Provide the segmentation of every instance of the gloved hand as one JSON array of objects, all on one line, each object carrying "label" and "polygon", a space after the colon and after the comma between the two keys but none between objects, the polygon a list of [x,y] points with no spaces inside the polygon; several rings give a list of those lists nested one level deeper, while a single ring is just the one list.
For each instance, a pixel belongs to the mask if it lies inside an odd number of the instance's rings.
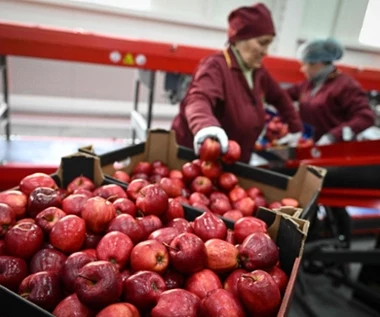
[{"label": "gloved hand", "polygon": [[199,150],[201,145],[207,137],[208,138],[214,138],[218,140],[221,146],[221,149],[222,153],[226,153],[228,149],[228,138],[225,132],[222,128],[215,126],[211,126],[202,129],[198,131],[194,137],[193,145],[194,149],[196,155],[199,155]]},{"label": "gloved hand", "polygon": [[286,144],[291,147],[293,147],[297,146],[299,140],[302,136],[302,132],[297,132],[295,133],[289,133],[285,135],[285,136],[278,140],[277,140],[276,144],[281,145]]},{"label": "gloved hand", "polygon": [[335,142],[334,138],[331,134],[327,133],[323,135],[322,136],[316,143],[316,145],[320,146],[329,145]]}]

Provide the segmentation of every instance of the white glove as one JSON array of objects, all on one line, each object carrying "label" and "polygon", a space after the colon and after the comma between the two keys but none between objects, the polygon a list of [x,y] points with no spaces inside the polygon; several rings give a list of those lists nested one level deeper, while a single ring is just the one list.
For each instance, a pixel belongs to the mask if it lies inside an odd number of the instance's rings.
[{"label": "white glove", "polygon": [[299,140],[302,136],[302,132],[298,132],[294,133],[289,133],[285,135],[285,136],[278,140],[277,140],[276,144],[283,145],[281,144],[286,144],[291,147],[293,147],[297,146]]},{"label": "white glove", "polygon": [[334,141],[333,137],[329,134],[324,134],[316,143],[316,145],[320,146],[329,145],[333,143],[334,143]]},{"label": "white glove", "polygon": [[222,153],[226,153],[228,149],[228,138],[225,132],[222,128],[215,126],[211,126],[202,129],[198,131],[194,137],[193,145],[194,149],[196,155],[199,155],[199,148],[206,138],[214,138],[218,140],[221,146],[221,149]]}]

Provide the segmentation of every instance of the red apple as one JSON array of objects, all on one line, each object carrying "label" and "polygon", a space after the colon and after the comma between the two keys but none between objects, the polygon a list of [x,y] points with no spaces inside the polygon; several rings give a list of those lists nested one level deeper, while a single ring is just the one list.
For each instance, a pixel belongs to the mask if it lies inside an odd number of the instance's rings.
[{"label": "red apple", "polygon": [[129,183],[130,181],[130,177],[128,173],[124,171],[120,170],[116,171],[112,174],[112,177],[125,183]]},{"label": "red apple", "polygon": [[168,290],[172,289],[181,288],[183,287],[185,280],[184,275],[176,270],[172,268],[168,267],[168,269],[164,272],[163,276],[164,282],[165,280],[166,287]]},{"label": "red apple", "polygon": [[[148,176],[147,174],[141,173],[136,173],[138,174],[133,174],[131,177],[131,181],[138,180],[146,180],[148,183],[149,184],[152,176]],[[155,176],[159,177],[161,176],[157,175]]]},{"label": "red apple", "polygon": [[81,216],[81,212],[83,207],[86,202],[90,197],[84,194],[72,194],[68,196],[62,201],[62,210],[67,214],[71,214],[79,216]]},{"label": "red apple", "polygon": [[160,243],[169,244],[170,244],[173,239],[177,236],[179,235],[179,231],[177,228],[171,227],[165,227],[167,228],[163,228],[156,230],[149,235],[148,240],[156,240],[160,242]]},{"label": "red apple", "polygon": [[200,211],[207,212],[211,212],[211,210],[205,205],[201,203],[197,202],[196,202],[192,204],[193,207],[200,210]]},{"label": "red apple", "polygon": [[211,212],[206,212],[199,216],[195,219],[193,223],[193,227],[194,233],[204,241],[211,239],[216,238],[224,240],[226,237],[227,232],[227,228],[225,224],[221,219]]},{"label": "red apple", "polygon": [[222,172],[222,168],[219,162],[213,161],[203,161],[201,164],[201,173],[205,176],[212,180],[217,179],[219,178]]},{"label": "red apple", "polygon": [[108,185],[104,185],[97,188],[93,191],[94,196],[99,196],[103,198],[112,202],[119,198],[127,198],[127,194],[124,189],[120,186],[115,184],[106,184]]},{"label": "red apple", "polygon": [[169,173],[169,178],[176,179],[183,179],[183,176],[181,171],[179,170],[173,169],[175,170],[171,170]]},{"label": "red apple", "polygon": [[153,160],[151,163],[152,168],[154,168],[162,166],[168,166],[161,160]]},{"label": "red apple", "polygon": [[6,251],[5,242],[3,239],[0,239],[0,256],[2,255],[6,255]]},{"label": "red apple", "polygon": [[181,194],[178,196],[182,196],[182,192],[186,187],[186,186],[183,180],[179,178],[170,178],[174,186],[179,187],[181,190]]},{"label": "red apple", "polygon": [[111,221],[106,232],[119,231],[129,236],[133,243],[134,244],[136,244],[142,240],[145,233],[143,232],[141,227],[137,220],[130,215],[128,214],[120,214],[115,218]]},{"label": "red apple", "polygon": [[157,174],[155,174],[151,176],[150,175],[149,179],[148,179],[151,184],[159,184],[162,178],[162,176]]},{"label": "red apple", "polygon": [[176,197],[181,196],[183,187],[180,187],[175,184],[171,178],[167,177],[162,177],[159,183],[160,187],[164,190],[168,197],[172,198]]},{"label": "red apple", "polygon": [[99,242],[103,236],[103,235],[90,232],[86,231],[85,238],[85,240],[82,246],[82,248],[83,250],[88,249],[95,249]]},{"label": "red apple", "polygon": [[235,238],[236,236],[237,243],[241,244],[248,235],[255,232],[261,232],[266,233],[267,231],[267,224],[263,221],[257,218],[253,217],[244,217],[236,221],[236,222],[234,226]]},{"label": "red apple", "polygon": [[192,164],[199,166],[200,168],[202,161],[198,158],[196,159],[195,159],[190,163],[194,163]]},{"label": "red apple", "polygon": [[92,192],[93,191],[90,191],[84,188],[79,188],[75,190],[74,191],[71,195],[82,194],[88,197],[89,198],[93,197],[94,196]]},{"label": "red apple", "polygon": [[23,223],[28,223],[35,224],[35,219],[33,218],[22,218],[24,219],[19,219],[16,223],[16,224]]},{"label": "red apple", "polygon": [[195,295],[185,290],[181,289],[175,289],[163,292],[160,296],[157,304],[153,309],[151,313],[151,317],[176,317],[181,316],[192,317],[196,317],[199,315],[197,314],[200,304],[200,299]]},{"label": "red apple", "polygon": [[198,192],[204,194],[204,195],[208,195],[212,192],[213,188],[213,185],[211,181],[208,177],[202,176],[198,176],[192,181],[191,186],[191,188],[194,192]]},{"label": "red apple", "polygon": [[58,191],[54,189],[47,187],[37,187],[29,194],[27,210],[31,218],[35,218],[39,212],[49,207],[56,207],[61,208],[61,198]]},{"label": "red apple", "polygon": [[150,163],[145,161],[141,161],[136,164],[136,165],[132,170],[132,175],[140,173],[145,173],[143,174],[150,175],[151,173],[152,167]]},{"label": "red apple", "polygon": [[154,272],[146,271],[142,271],[137,273],[136,273],[126,279],[124,283],[123,282],[124,296],[126,301],[134,305],[141,311],[150,311],[157,303],[160,296],[166,289],[165,282],[161,276]]},{"label": "red apple", "polygon": [[234,188],[238,183],[238,180],[235,174],[228,172],[224,172],[226,173],[222,173],[218,181],[220,188],[228,192]]},{"label": "red apple", "polygon": [[123,213],[128,214],[134,217],[136,216],[136,207],[134,203],[134,202],[127,198],[120,198],[116,200],[113,203],[114,206],[116,211],[116,215],[122,214]]},{"label": "red apple", "polygon": [[95,189],[95,185],[93,181],[90,179],[84,176],[79,176],[77,177],[76,177],[69,183],[67,187],[67,191],[68,193],[72,193],[76,190],[81,189],[85,189],[89,191],[93,191]]},{"label": "red apple", "polygon": [[207,260],[207,255],[206,248],[203,241],[197,236],[191,233],[182,233],[174,239],[170,244],[169,252],[170,258],[170,262],[175,269],[183,273],[194,273],[201,270],[206,266]]},{"label": "red apple", "polygon": [[224,215],[224,214],[232,209],[232,207],[229,201],[230,200],[222,199],[215,199],[211,202],[210,209],[211,211],[219,215]]},{"label": "red apple", "polygon": [[20,191],[16,190],[9,190],[4,192],[0,192],[0,203],[2,203],[8,205],[12,209],[15,214],[16,219],[19,219],[24,217],[26,212],[27,200],[28,200],[27,195]]},{"label": "red apple", "polygon": [[[166,212],[162,215],[161,219],[162,219],[164,223],[168,223],[174,219],[177,218],[184,218],[185,216],[184,210],[180,199],[171,199],[169,202],[168,208]],[[181,198],[183,197],[179,197],[177,198]]]},{"label": "red apple", "polygon": [[225,241],[226,241],[233,245],[236,245],[236,241],[234,231],[230,229],[227,230],[227,235]]},{"label": "red apple", "polygon": [[220,144],[217,140],[210,138],[208,138],[204,140],[199,149],[199,155],[201,160],[204,161],[216,161],[219,157],[221,154],[221,149]]},{"label": "red apple", "polygon": [[160,186],[156,184],[152,184],[144,187],[140,190],[138,196],[136,200],[136,207],[142,211],[146,215],[155,215],[159,216],[163,214],[168,208],[168,197],[164,190]]},{"label": "red apple", "polygon": [[35,223],[46,233],[50,233],[50,232],[57,222],[61,219],[66,216],[65,212],[59,208],[55,207],[49,207],[38,213],[35,219]]},{"label": "red apple", "polygon": [[122,293],[122,281],[120,272],[115,265],[107,261],[94,261],[85,265],[80,269],[75,281],[75,291],[81,303],[92,309],[101,309],[117,301]]},{"label": "red apple", "polygon": [[235,209],[240,210],[245,217],[250,216],[252,216],[255,209],[255,202],[249,197],[245,197],[233,203],[234,210]]},{"label": "red apple", "polygon": [[241,276],[238,282],[238,293],[241,301],[247,310],[254,316],[275,316],[279,308],[281,301],[281,297],[279,289],[272,277],[267,272],[260,270],[256,270],[250,273],[246,273]]},{"label": "red apple", "polygon": [[244,217],[244,216],[241,211],[236,209],[233,209],[228,211],[223,214],[223,217],[234,222],[235,222],[240,219]]},{"label": "red apple", "polygon": [[202,301],[200,307],[200,316],[205,317],[209,316],[228,317],[245,317],[246,315],[243,307],[237,298],[236,298],[229,292],[223,289],[215,289],[207,294],[207,295]]},{"label": "red apple", "polygon": [[127,235],[123,233],[118,231],[114,231],[106,234],[99,242],[96,248],[96,256],[98,260],[102,260],[109,261],[117,266],[119,270],[122,270],[126,265],[129,260],[133,247],[133,243],[131,239]]},{"label": "red apple", "polygon": [[163,227],[163,225],[161,221],[157,216],[153,215],[142,217],[137,219],[139,225],[142,229],[141,232],[142,235],[142,239],[147,239],[147,238],[152,232]]},{"label": "red apple", "polygon": [[289,279],[286,273],[280,268],[276,266],[275,266],[267,271],[271,276],[272,277],[279,288],[281,294],[283,295],[285,292],[288,282]]},{"label": "red apple", "polygon": [[62,267],[60,274],[61,280],[65,290],[69,293],[75,292],[75,280],[81,268],[87,264],[93,262],[97,260],[95,255],[88,252],[80,251],[71,254],[66,260]]},{"label": "red apple", "polygon": [[130,303],[126,303],[122,302],[123,303],[115,303],[108,306],[101,310],[96,316],[97,317],[140,317],[140,315],[136,307]]},{"label": "red apple", "polygon": [[267,205],[267,203],[265,198],[266,197],[262,196],[259,195],[254,198],[255,206],[254,214],[256,214],[257,210],[261,207],[266,207]]},{"label": "red apple", "polygon": [[276,201],[274,202],[269,203],[268,208],[273,210],[274,209],[278,209],[282,207],[283,206],[281,202]]},{"label": "red apple", "polygon": [[87,200],[82,209],[81,217],[85,220],[87,228],[91,230],[92,232],[96,233],[100,233],[105,231],[112,219],[115,219],[116,213],[114,205],[110,202],[101,197],[94,197]]},{"label": "red apple", "polygon": [[17,257],[12,256],[0,255],[0,284],[13,291],[16,293],[22,280],[28,275],[28,268],[25,260]]},{"label": "red apple", "polygon": [[210,201],[212,202],[216,200],[221,200],[221,199],[229,201],[229,199],[227,195],[223,193],[218,191],[215,191],[211,193],[209,197]]},{"label": "red apple", "polygon": [[85,239],[86,229],[86,225],[85,221],[81,218],[77,216],[73,215],[68,215],[59,220],[50,232],[50,237],[49,235],[50,242],[54,247],[66,253],[72,253],[80,250],[83,244]]},{"label": "red apple", "polygon": [[4,239],[5,241],[5,246],[8,254],[25,259],[32,257],[43,245],[43,232],[41,228],[35,224],[29,223],[19,223],[12,227],[6,234]]},{"label": "red apple", "polygon": [[133,271],[150,271],[155,272],[161,274],[165,271],[169,263],[169,255],[167,250],[165,246],[160,242],[156,240],[147,240],[137,244],[133,249],[131,253],[130,260],[131,267]]},{"label": "red apple", "polygon": [[184,181],[188,183],[191,183],[196,177],[201,175],[201,167],[191,162],[186,162],[182,167],[182,172]]},{"label": "red apple", "polygon": [[152,168],[152,175],[158,175],[162,178],[169,177],[169,168],[167,166],[163,165],[161,166],[156,166]]},{"label": "red apple", "polygon": [[96,314],[80,302],[76,294],[75,293],[68,296],[59,303],[55,308],[52,314],[56,317],[92,317]]},{"label": "red apple", "polygon": [[201,299],[206,298],[207,293],[215,289],[222,288],[222,283],[218,276],[214,272],[209,269],[204,269],[191,275],[187,280],[185,284],[185,289],[190,292],[196,295]]},{"label": "red apple", "polygon": [[235,269],[226,279],[223,285],[225,290],[229,291],[231,293],[237,298],[239,298],[238,291],[238,282],[240,278],[243,274],[248,273],[248,271],[244,269]]},{"label": "red apple", "polygon": [[195,192],[191,194],[189,198],[189,202],[192,206],[195,203],[200,203],[206,206],[208,206],[210,203],[210,201],[204,193],[199,192]]},{"label": "red apple", "polygon": [[61,269],[63,266],[67,258],[67,256],[58,250],[54,249],[46,248],[48,249],[42,249],[36,252],[32,258],[29,265],[30,273],[35,273],[43,271],[50,271],[55,272],[59,274]]},{"label": "red apple", "polygon": [[177,218],[175,219],[174,219],[167,224],[167,227],[173,227],[178,229],[179,233],[186,233],[184,232],[192,233],[193,231],[192,225],[191,224],[188,220],[181,218]]},{"label": "red apple", "polygon": [[207,251],[207,267],[217,273],[224,273],[229,272],[238,267],[239,262],[239,252],[237,248],[233,245],[226,241],[219,239],[211,239],[205,242],[205,246]]},{"label": "red apple", "polygon": [[21,297],[30,301],[44,309],[50,311],[52,311],[61,300],[63,296],[60,284],[59,275],[55,272],[40,272],[29,275],[21,282],[18,292]]},{"label": "red apple", "polygon": [[1,203],[0,204],[0,237],[3,237],[8,231],[16,222],[16,216],[12,208],[5,204]]},{"label": "red apple", "polygon": [[241,155],[241,150],[240,146],[236,141],[230,140],[228,142],[228,149],[226,153],[222,156],[222,161],[227,164],[232,164],[239,160]]},{"label": "red apple", "polygon": [[45,187],[54,189],[58,188],[53,178],[50,176],[44,173],[34,173],[24,177],[20,182],[19,186],[21,191],[22,192],[27,195],[29,195],[32,191],[38,187]]},{"label": "red apple", "polygon": [[284,198],[281,200],[281,204],[284,206],[290,206],[295,208],[299,207],[299,203],[296,199],[290,198]]},{"label": "red apple", "polygon": [[254,199],[258,196],[264,196],[263,192],[257,187],[253,186],[249,187],[246,191],[247,195],[253,199]]},{"label": "red apple", "polygon": [[248,196],[246,192],[243,188],[238,185],[237,184],[229,193],[229,198],[232,203],[234,203]]},{"label": "red apple", "polygon": [[279,258],[279,251],[277,246],[273,240],[267,234],[260,232],[255,232],[246,237],[243,242],[239,247],[240,256],[241,264],[248,270],[252,271],[258,269],[267,269],[274,266],[278,262]]}]

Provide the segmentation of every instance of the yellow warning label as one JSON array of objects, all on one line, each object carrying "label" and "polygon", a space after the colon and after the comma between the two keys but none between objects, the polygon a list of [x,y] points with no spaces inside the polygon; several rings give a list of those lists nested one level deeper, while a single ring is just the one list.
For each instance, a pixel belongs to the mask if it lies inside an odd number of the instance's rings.
[{"label": "yellow warning label", "polygon": [[127,53],[124,57],[122,62],[124,63],[122,64],[129,65],[134,65],[135,63],[133,55],[131,53]]}]

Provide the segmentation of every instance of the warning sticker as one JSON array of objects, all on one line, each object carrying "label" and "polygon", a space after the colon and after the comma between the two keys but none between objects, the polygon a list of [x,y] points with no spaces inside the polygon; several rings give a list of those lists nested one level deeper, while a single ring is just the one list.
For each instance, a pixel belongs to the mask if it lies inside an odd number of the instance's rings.
[{"label": "warning sticker", "polygon": [[133,55],[131,53],[127,53],[124,57],[122,62],[124,63],[122,64],[129,65],[134,65],[135,63]]}]

